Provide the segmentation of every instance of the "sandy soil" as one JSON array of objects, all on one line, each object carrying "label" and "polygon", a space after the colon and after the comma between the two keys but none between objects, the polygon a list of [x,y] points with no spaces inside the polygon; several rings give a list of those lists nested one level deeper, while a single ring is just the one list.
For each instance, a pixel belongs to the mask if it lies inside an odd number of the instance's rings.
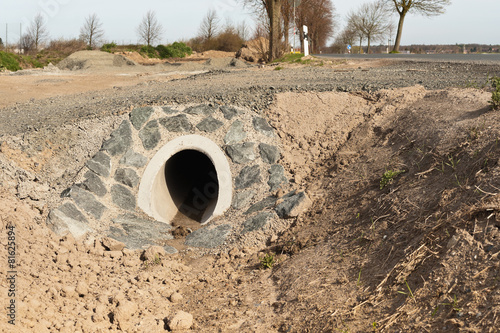
[{"label": "sandy soil", "polygon": [[[57,237],[43,224],[51,199],[66,184],[58,184],[59,176],[44,175],[48,169],[37,169],[37,161],[46,161],[53,173],[71,174],[73,167],[67,156],[70,151],[76,165],[88,159],[89,149],[77,149],[89,141],[97,150],[100,141],[114,125],[116,116],[92,120],[84,119],[49,137],[52,142],[38,151],[33,145],[41,140],[34,131],[13,138],[5,137],[0,154],[0,215],[2,248],[7,248],[9,230],[15,233],[17,274],[16,278],[17,326],[8,325],[4,316],[0,322],[0,330],[12,332],[159,332],[163,331],[226,332],[495,332],[500,322],[500,230],[500,146],[500,114],[488,108],[490,93],[475,89],[427,90],[420,86],[372,92],[327,92],[278,93],[265,113],[286,147],[281,162],[294,177],[293,181],[306,190],[314,202],[313,207],[294,220],[291,228],[283,234],[271,235],[272,242],[261,248],[245,246],[223,248],[213,254],[205,254],[191,247],[174,255],[166,255],[157,249],[130,251],[106,239],[83,245],[69,236]],[[9,286],[7,279],[7,251],[1,251],[0,294],[5,309]],[[37,88],[19,98],[43,98],[51,89]],[[263,269],[259,262],[268,253],[277,261],[271,269]],[[87,85],[79,86],[80,77],[70,76],[74,85],[62,94],[82,91]],[[25,81],[52,79],[50,74]],[[398,171],[390,178],[386,171]]]}]

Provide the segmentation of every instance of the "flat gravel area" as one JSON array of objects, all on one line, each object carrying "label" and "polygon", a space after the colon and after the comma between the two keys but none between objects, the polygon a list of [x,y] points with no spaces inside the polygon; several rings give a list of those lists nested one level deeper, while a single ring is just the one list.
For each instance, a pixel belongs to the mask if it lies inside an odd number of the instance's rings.
[{"label": "flat gravel area", "polygon": [[165,82],[149,82],[130,87],[126,87],[32,101],[0,109],[0,135],[16,135],[32,130],[43,128],[56,128],[62,124],[69,124],[79,119],[99,117],[126,112],[135,106],[175,103],[198,103],[231,104],[248,107],[259,112],[268,107],[272,102],[276,93],[292,91],[343,91],[347,92],[358,91],[372,92],[382,89],[421,85],[430,90],[452,87],[479,87],[487,82],[489,76],[500,76],[500,65],[456,62],[394,61],[382,66],[366,68],[366,61],[360,61],[360,67],[345,69],[341,67],[330,68],[318,66],[310,67],[285,68],[281,70],[251,68],[242,70],[221,70],[195,75],[188,78]]}]

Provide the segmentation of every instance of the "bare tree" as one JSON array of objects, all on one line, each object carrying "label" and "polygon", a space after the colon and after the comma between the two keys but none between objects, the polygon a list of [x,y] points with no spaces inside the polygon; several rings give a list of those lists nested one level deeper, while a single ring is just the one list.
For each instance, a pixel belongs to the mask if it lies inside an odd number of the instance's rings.
[{"label": "bare tree", "polygon": [[37,51],[41,43],[47,39],[48,35],[48,33],[43,16],[40,13],[36,15],[31,23],[30,27],[28,29],[27,34],[30,38],[33,43],[34,49]]},{"label": "bare tree", "polygon": [[207,13],[205,17],[204,17],[199,29],[199,36],[203,38],[206,41],[211,39],[215,37],[216,36],[220,29],[219,24],[220,26],[220,19],[217,14],[215,10],[211,9],[207,11]]},{"label": "bare tree", "polygon": [[138,34],[140,39],[149,46],[151,45],[160,39],[163,33],[163,29],[162,25],[158,21],[154,12],[150,10],[146,14],[137,29]]},{"label": "bare tree", "polygon": [[356,37],[356,31],[353,29],[348,25],[338,34],[335,40],[333,47],[340,53],[345,53],[347,49],[347,45],[353,45]]},{"label": "bare tree", "polygon": [[282,53],[282,45],[281,40],[282,36],[281,21],[282,17],[281,14],[282,2],[287,0],[239,0],[244,6],[249,7],[254,9],[257,14],[264,12],[267,14],[269,25],[269,53],[268,60],[270,61],[280,57]]},{"label": "bare tree", "polygon": [[374,41],[381,40],[386,34],[390,26],[390,22],[384,2],[378,1],[363,4],[356,12],[351,12],[348,16],[348,21],[354,28],[354,30],[359,32],[364,35],[367,39],[368,44],[367,53],[370,53],[371,42]]},{"label": "bare tree", "polygon": [[80,30],[80,39],[86,43],[91,49],[95,48],[97,44],[99,44],[102,39],[104,35],[104,31],[102,28],[102,23],[95,13],[88,16],[85,20],[84,24]]},{"label": "bare tree", "polygon": [[308,32],[312,53],[319,53],[333,33],[336,26],[336,20],[335,8],[331,0],[302,0],[296,10],[296,22],[300,32],[301,45],[303,45],[304,36],[303,31],[303,25],[307,26],[309,31]]},{"label": "bare tree", "polygon": [[404,21],[405,17],[408,12],[413,12],[418,13],[425,16],[436,16],[445,13],[445,7],[451,4],[451,0],[380,0],[388,3],[392,10],[398,13],[399,19],[398,27],[394,46],[393,51],[398,52],[399,50]]},{"label": "bare tree", "polygon": [[237,33],[243,41],[247,41],[249,38],[250,31],[246,21],[242,21],[236,28],[237,29]]},{"label": "bare tree", "polygon": [[34,50],[35,50],[35,44],[33,39],[31,35],[27,33],[27,34],[22,35],[21,39],[20,40],[20,49],[22,49],[24,53],[28,54],[29,53]]}]

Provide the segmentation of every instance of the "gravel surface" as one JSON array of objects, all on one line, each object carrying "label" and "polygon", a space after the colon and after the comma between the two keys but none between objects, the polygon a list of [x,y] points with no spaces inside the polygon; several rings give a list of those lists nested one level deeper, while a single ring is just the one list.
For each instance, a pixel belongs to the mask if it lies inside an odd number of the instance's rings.
[{"label": "gravel surface", "polygon": [[[437,62],[399,61],[376,67],[366,68],[366,66],[353,69],[317,67],[286,68],[281,70],[273,70],[268,67],[263,69],[254,68],[242,70],[217,70],[169,82],[153,82],[143,83],[133,87],[123,87],[95,92],[78,94],[69,98],[65,96],[33,101],[5,108],[0,110],[0,135],[16,135],[27,130],[37,130],[44,126],[50,128],[73,122],[77,119],[98,117],[125,112],[136,106],[172,103],[194,103],[207,102],[240,105],[258,111],[268,108],[277,92],[294,91],[373,91],[381,89],[420,85],[428,89],[440,89],[450,87],[464,87],[472,84],[483,85],[489,76],[500,75],[500,64],[486,64],[455,62],[441,63]],[[367,61],[361,61],[359,65],[365,65]]]}]

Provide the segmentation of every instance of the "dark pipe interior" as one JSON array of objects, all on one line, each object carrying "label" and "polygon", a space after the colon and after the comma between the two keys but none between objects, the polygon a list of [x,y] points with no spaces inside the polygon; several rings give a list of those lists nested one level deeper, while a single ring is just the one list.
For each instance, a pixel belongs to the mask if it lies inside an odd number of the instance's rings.
[{"label": "dark pipe interior", "polygon": [[165,173],[166,185],[175,204],[181,213],[194,220],[200,222],[208,206],[215,206],[219,192],[219,187],[216,170],[211,160],[204,154],[195,150],[184,150],[175,154],[166,162],[165,169]]}]

